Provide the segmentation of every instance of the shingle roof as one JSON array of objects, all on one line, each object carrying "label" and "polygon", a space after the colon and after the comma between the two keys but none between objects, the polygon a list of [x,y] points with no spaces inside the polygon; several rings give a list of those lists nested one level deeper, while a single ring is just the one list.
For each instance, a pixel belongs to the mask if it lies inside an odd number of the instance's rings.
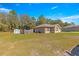
[{"label": "shingle roof", "polygon": [[36,26],[36,28],[45,27],[54,27],[55,25],[59,25],[57,24],[52,25],[48,24],[41,24],[43,25]]},{"label": "shingle roof", "polygon": [[70,28],[75,27],[79,27],[79,25],[72,25],[64,27],[65,28]]}]

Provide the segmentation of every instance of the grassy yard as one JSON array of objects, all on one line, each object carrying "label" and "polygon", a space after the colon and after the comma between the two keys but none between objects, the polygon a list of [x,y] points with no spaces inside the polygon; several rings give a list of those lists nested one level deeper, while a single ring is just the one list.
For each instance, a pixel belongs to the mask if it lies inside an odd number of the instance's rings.
[{"label": "grassy yard", "polygon": [[29,55],[27,56],[32,55],[45,55],[43,56],[49,55],[51,56],[52,54],[52,56],[57,55],[55,56],[59,55],[63,55],[66,50],[69,50],[74,46],[78,44],[79,44],[79,33],[73,33],[75,32],[69,33],[64,33],[66,32],[60,33],[58,33],[54,34],[56,33],[44,34],[42,33],[38,34],[40,33],[26,34],[14,34],[7,32],[0,32],[0,55],[2,56],[3,54],[3,56],[7,55],[11,56],[9,55],[15,56],[13,55],[17,56],[15,55],[20,56],[25,56]]}]

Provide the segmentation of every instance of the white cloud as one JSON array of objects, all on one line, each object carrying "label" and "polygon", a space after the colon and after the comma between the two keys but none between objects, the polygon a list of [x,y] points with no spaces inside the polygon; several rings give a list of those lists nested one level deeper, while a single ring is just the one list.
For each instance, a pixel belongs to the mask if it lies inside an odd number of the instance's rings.
[{"label": "white cloud", "polygon": [[61,18],[62,19],[75,19],[79,18],[79,15],[72,15],[74,16],[70,16]]},{"label": "white cloud", "polygon": [[60,18],[61,19],[68,20],[72,20],[79,19],[79,15],[75,15],[71,16]]},{"label": "white cloud", "polygon": [[79,15],[72,15],[74,16],[70,16],[61,18],[60,19],[64,21],[71,22],[75,21],[79,19]]},{"label": "white cloud", "polygon": [[9,13],[7,12],[11,11],[11,9],[1,8],[0,7],[0,12],[4,12]]},{"label": "white cloud", "polygon": [[46,16],[46,17],[51,19],[54,20],[60,19],[61,20],[64,22],[70,22],[68,23],[73,22],[76,24],[79,24],[79,15],[66,16],[59,15],[61,16],[55,15],[51,15],[53,16]]},{"label": "white cloud", "polygon": [[51,8],[53,10],[59,7],[57,6],[55,6]]},{"label": "white cloud", "polygon": [[46,16],[46,18],[53,19],[61,19],[59,18],[64,17],[63,14],[64,13],[54,13],[56,14]]}]

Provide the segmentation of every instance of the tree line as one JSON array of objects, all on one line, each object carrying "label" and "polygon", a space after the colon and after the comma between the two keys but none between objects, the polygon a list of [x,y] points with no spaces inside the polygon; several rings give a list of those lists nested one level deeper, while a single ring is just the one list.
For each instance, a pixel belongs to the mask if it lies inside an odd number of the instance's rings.
[{"label": "tree line", "polygon": [[25,14],[21,15],[19,15],[16,13],[17,12],[13,10],[11,11],[7,14],[8,13],[0,13],[0,31],[13,31],[13,29],[18,28],[22,29],[20,28],[25,29],[31,29],[36,28],[34,27],[42,24],[58,24],[62,27],[70,25],[75,25],[72,21],[71,23],[65,22],[63,22],[63,21],[59,19],[55,20],[46,18],[45,16],[41,15],[36,19],[35,17],[30,17],[30,16]]}]

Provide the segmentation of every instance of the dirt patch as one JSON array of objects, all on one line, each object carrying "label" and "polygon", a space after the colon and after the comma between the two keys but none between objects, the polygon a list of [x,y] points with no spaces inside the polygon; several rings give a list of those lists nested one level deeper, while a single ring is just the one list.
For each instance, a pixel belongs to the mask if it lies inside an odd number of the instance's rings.
[{"label": "dirt patch", "polygon": [[16,42],[12,43],[11,43],[7,50],[7,51],[4,52],[3,55],[4,56],[9,54],[11,49],[15,48],[15,46]]},{"label": "dirt patch", "polygon": [[79,36],[70,36],[66,38],[73,39],[79,39]]}]

